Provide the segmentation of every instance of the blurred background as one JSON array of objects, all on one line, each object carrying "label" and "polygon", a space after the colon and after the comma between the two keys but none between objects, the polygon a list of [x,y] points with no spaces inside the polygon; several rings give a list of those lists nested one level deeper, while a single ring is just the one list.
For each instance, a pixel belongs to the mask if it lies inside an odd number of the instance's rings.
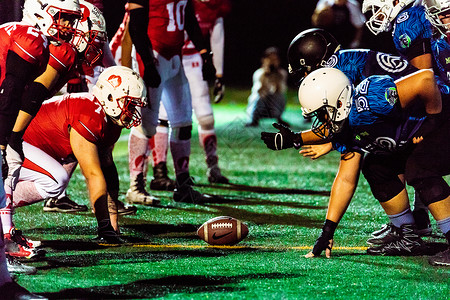
[{"label": "blurred background", "polygon": [[[272,46],[278,47],[281,53],[282,67],[287,69],[286,53],[290,42],[299,32],[312,27],[311,18],[318,2],[313,0],[232,0],[232,10],[225,20],[225,67],[224,72],[226,84],[241,87],[251,86],[253,73],[260,65],[260,58],[265,49]],[[126,0],[104,0],[104,15],[107,22],[108,37],[112,37],[122,21]],[[364,27],[360,47],[392,53],[395,53],[390,34],[375,36]],[[0,0],[0,23],[21,20],[21,6],[25,0]],[[362,0],[353,0],[361,5]],[[344,0],[324,0],[338,2]]]}]

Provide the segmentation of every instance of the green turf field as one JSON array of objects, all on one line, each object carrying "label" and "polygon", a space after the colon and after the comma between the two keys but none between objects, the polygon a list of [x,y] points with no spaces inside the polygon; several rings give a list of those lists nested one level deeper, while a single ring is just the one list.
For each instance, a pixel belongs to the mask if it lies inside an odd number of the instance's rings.
[{"label": "green turf field", "polygon": [[[214,105],[219,146],[220,164],[224,174],[236,185],[214,186],[207,184],[205,161],[195,129],[192,141],[191,170],[200,191],[223,196],[224,201],[202,205],[173,203],[170,192],[153,192],[162,199],[160,208],[139,206],[136,216],[121,217],[123,238],[129,243],[120,247],[101,247],[89,240],[95,236],[96,222],[92,213],[71,214],[43,213],[42,203],[17,209],[15,216],[16,225],[30,238],[43,240],[48,254],[44,260],[26,263],[38,267],[38,274],[16,277],[19,283],[34,292],[40,293],[52,299],[139,299],[146,298],[193,299],[450,299],[449,269],[429,266],[426,257],[373,257],[365,254],[366,241],[372,231],[381,227],[387,220],[378,204],[371,195],[367,182],[362,177],[355,196],[335,235],[335,244],[332,258],[307,259],[303,257],[311,248],[320,233],[326,212],[328,196],[338,164],[338,155],[333,153],[314,162],[301,157],[294,149],[275,152],[268,149],[259,138],[260,132],[272,130],[272,120],[264,120],[258,128],[245,128],[245,100],[248,90],[229,90],[223,103]],[[235,247],[211,247],[197,237],[195,231],[205,220],[222,215],[234,216],[249,226],[249,236]],[[122,201],[128,188],[127,145],[127,130],[123,135],[115,150],[115,159],[119,170]],[[88,204],[86,189],[81,173],[77,170],[69,186],[69,195],[79,203]],[[306,128],[295,100],[295,92],[289,92],[289,105],[284,117],[297,130]],[[444,244],[444,238],[438,235],[425,241]],[[439,231],[433,221],[434,233]]]}]

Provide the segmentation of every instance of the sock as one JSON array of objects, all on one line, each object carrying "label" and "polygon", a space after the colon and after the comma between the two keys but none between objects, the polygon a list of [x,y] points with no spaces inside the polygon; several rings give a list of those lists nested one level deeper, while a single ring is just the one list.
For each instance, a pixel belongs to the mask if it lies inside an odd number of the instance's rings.
[{"label": "sock", "polygon": [[43,196],[39,193],[34,182],[28,181],[21,181],[17,183],[16,188],[14,191],[14,195],[13,202],[14,208],[29,205],[43,200]]},{"label": "sock", "polygon": [[175,169],[175,174],[178,175],[181,173],[184,173],[189,172],[189,168],[190,144],[190,140],[173,140],[171,139],[170,143],[170,147]]},{"label": "sock", "polygon": [[4,208],[0,209],[0,218],[1,220],[3,233],[9,233],[10,231],[14,226],[12,218],[13,212],[13,206],[11,196],[12,192],[10,187],[6,184],[4,185],[6,196],[6,205]]},{"label": "sock", "polygon": [[399,228],[403,225],[408,224],[415,224],[415,222],[411,211],[410,208],[409,208],[404,211],[398,214],[392,215],[388,215],[389,218],[391,222],[394,226]]},{"label": "sock", "polygon": [[447,217],[447,218],[440,220],[436,221],[440,229],[444,234],[445,236],[449,231],[450,233],[450,217]]},{"label": "sock", "polygon": [[156,130],[156,134],[152,137],[153,141],[153,145],[150,147],[152,148],[153,166],[156,166],[158,163],[163,162],[167,162],[167,156],[169,144],[169,128],[165,126],[158,126]]},{"label": "sock", "polygon": [[216,165],[217,165],[218,161],[217,150],[217,138],[214,129],[210,130],[202,130],[200,126],[199,127],[199,136],[200,144],[203,148],[206,156],[206,161],[208,168],[210,168]]},{"label": "sock", "polygon": [[142,173],[145,179],[147,172],[148,163],[149,147],[148,138],[137,130],[134,127],[130,132],[128,145],[129,151],[129,162],[130,178],[136,178],[138,174]]}]

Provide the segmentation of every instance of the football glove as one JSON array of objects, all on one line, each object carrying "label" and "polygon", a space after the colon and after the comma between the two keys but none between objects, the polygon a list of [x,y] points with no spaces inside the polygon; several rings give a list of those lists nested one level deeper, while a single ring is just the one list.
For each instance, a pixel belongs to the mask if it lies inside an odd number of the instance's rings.
[{"label": "football glove", "polygon": [[319,256],[325,249],[326,253],[326,257],[330,257],[331,256],[331,252],[333,245],[333,238],[335,230],[337,226],[337,223],[327,219],[323,227],[322,232],[318,239],[316,241],[313,248],[312,253],[315,256]]},{"label": "football glove", "polygon": [[6,158],[6,149],[3,149],[1,150],[2,154],[2,177],[4,181],[7,178],[8,174],[8,166]]},{"label": "football glove", "polygon": [[295,133],[286,126],[279,123],[273,123],[272,126],[280,131],[278,133],[266,132],[261,132],[261,138],[269,149],[276,150],[281,150],[290,148],[294,147],[298,149],[303,145],[303,141],[301,136],[301,132]]},{"label": "football glove", "polygon": [[225,90],[225,86],[223,82],[223,78],[221,77],[216,77],[216,79],[214,85],[213,93],[214,97],[214,103],[218,103],[223,99]]},{"label": "football glove", "polygon": [[155,88],[159,87],[159,86],[161,82],[161,78],[157,69],[156,66],[155,62],[145,65],[144,70],[144,74],[143,79],[147,87]]},{"label": "football glove", "polygon": [[212,57],[212,53],[210,52],[206,52],[201,54],[203,64],[202,69],[203,80],[207,81],[211,80],[215,78],[216,70],[213,64]]}]

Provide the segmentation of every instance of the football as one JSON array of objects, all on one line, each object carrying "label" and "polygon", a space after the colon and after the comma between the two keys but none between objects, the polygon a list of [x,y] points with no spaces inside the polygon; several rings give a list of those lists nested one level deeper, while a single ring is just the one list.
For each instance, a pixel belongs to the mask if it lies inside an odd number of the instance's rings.
[{"label": "football", "polygon": [[248,234],[248,227],[243,223],[239,220],[229,216],[221,216],[214,218],[207,221],[202,225],[201,225],[197,231],[197,235],[206,242],[211,245],[234,245],[238,243],[244,239]]}]

